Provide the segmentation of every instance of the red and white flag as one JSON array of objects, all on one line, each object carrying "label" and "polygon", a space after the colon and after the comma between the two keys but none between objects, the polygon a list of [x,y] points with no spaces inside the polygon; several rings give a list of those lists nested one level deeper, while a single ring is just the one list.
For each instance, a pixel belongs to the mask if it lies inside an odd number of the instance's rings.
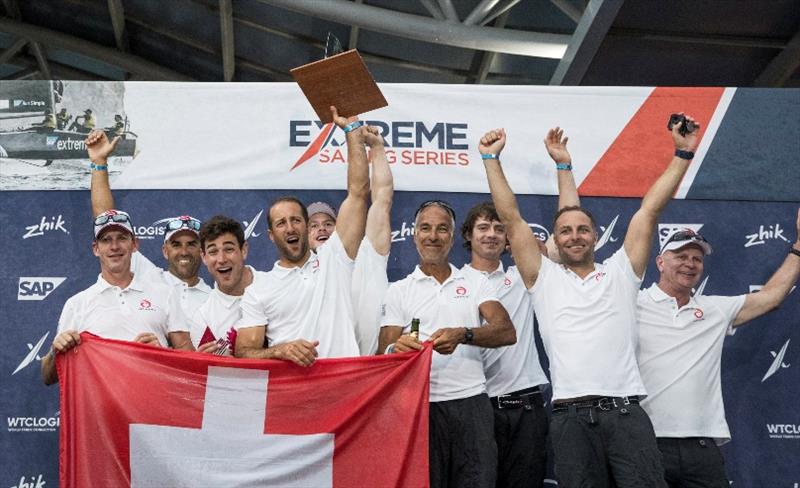
[{"label": "red and white flag", "polygon": [[370,357],[319,360],[309,369],[285,361],[236,359],[198,353],[187,353],[101,338],[83,332],[81,344],[56,360],[61,387],[60,477],[61,487],[312,487],[428,486],[428,398],[431,351],[429,345],[420,353]]}]

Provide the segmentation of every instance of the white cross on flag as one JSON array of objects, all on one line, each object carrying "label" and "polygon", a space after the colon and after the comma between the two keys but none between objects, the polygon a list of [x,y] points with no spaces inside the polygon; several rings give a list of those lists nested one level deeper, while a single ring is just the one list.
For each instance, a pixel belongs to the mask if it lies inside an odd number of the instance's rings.
[{"label": "white cross on flag", "polygon": [[242,360],[197,353],[186,353],[100,338],[84,332],[80,346],[58,358],[57,364],[61,388],[60,487],[263,487],[428,486],[428,387],[431,351],[428,346],[422,353],[374,357],[320,360],[308,369],[283,361]]}]

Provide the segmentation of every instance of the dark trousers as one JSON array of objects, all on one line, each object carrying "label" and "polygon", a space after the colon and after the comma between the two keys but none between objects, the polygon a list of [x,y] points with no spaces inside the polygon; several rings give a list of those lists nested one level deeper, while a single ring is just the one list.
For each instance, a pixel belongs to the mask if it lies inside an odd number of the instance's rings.
[{"label": "dark trousers", "polygon": [[554,450],[555,471],[560,488],[603,488],[607,487],[628,488],[643,488],[666,487],[660,453],[650,419],[639,405],[630,404],[607,410],[596,408],[578,408],[570,407],[568,411],[554,412],[550,423],[550,432]]},{"label": "dark trousers", "polygon": [[486,394],[463,399],[430,403],[429,430],[429,450],[430,484],[431,488],[493,488],[495,483],[497,460],[497,450],[494,438],[493,417],[492,407]]},{"label": "dark trousers", "polygon": [[528,487],[543,487],[547,465],[546,442],[548,422],[541,395],[537,394],[521,397],[524,401],[523,406],[515,408],[501,408],[496,399],[493,399],[495,437],[498,451],[498,462],[496,488]]},{"label": "dark trousers", "polygon": [[720,450],[712,438],[694,437],[692,438],[658,438],[657,443],[663,457],[663,461],[666,473],[666,480],[670,488],[726,488],[730,486],[725,472],[724,459]]}]

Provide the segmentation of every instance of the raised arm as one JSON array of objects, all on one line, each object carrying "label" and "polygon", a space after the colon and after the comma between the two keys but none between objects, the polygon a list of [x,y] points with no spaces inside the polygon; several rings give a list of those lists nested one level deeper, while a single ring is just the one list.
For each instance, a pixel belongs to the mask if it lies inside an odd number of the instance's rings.
[{"label": "raised arm", "polygon": [[[789,293],[800,276],[800,257],[790,252],[782,264],[759,292],[747,294],[744,304],[734,320],[734,326],[739,326],[768,312],[778,307]],[[800,253],[800,208],[798,214],[796,223],[797,239],[792,248]]]},{"label": "raised arm", "polygon": [[365,141],[370,149],[372,171],[371,172],[371,204],[367,213],[366,230],[366,236],[377,253],[384,256],[389,253],[391,245],[391,221],[390,214],[393,198],[393,178],[386,155],[382,137],[377,127],[366,127]]},{"label": "raised arm", "polygon": [[499,157],[506,143],[506,135],[504,129],[498,129],[488,132],[480,139],[479,150],[482,155],[494,155],[495,157],[483,160],[494,205],[502,222],[505,226],[508,238],[511,244],[512,255],[525,284],[528,289],[534,284],[541,266],[541,253],[537,244],[537,239],[525,220],[521,216],[515,195],[510,187],[502,169]]},{"label": "raised arm", "polygon": [[[365,233],[367,206],[367,201],[369,194],[369,172],[368,161],[365,148],[365,139],[366,127],[362,126],[352,130],[348,130],[346,134],[348,158],[347,179],[347,195],[340,208],[337,220],[336,232],[339,236],[349,257],[354,259]],[[344,130],[351,124],[358,121],[357,117],[346,118],[339,115],[336,108],[332,106],[331,110],[335,124]]]},{"label": "raised arm", "polygon": [[[568,137],[564,136],[564,131],[559,126],[549,130],[544,140],[544,143],[548,153],[556,165],[557,173],[557,179],[559,196],[558,201],[558,210],[568,206],[581,206],[576,184],[572,172],[572,161],[571,156],[567,148]],[[552,234],[546,241],[547,254],[550,259],[558,262],[560,259]]]},{"label": "raised arm", "polygon": [[[690,163],[690,159],[681,158],[676,155],[672,159],[668,167],[650,188],[644,197],[640,208],[631,219],[624,241],[624,248],[636,275],[640,277],[644,274],[649,258],[653,234],[659,216],[676,191]],[[699,123],[695,131],[682,136],[679,131],[682,123],[674,126],[672,130],[672,136],[676,151],[693,152],[697,147],[699,140]],[[691,117],[686,116],[686,120],[695,121]]]},{"label": "raised arm", "polygon": [[110,142],[103,130],[95,130],[90,133],[85,141],[89,156],[92,163],[92,174],[90,186],[91,190],[91,197],[93,216],[95,217],[107,210],[115,208],[114,200],[110,187],[107,168],[108,158],[114,151],[120,139],[119,135]]}]

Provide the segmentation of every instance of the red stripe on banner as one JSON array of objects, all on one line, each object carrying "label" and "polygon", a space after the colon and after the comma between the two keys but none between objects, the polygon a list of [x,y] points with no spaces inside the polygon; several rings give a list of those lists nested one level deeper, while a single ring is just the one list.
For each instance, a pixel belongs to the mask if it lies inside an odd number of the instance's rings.
[{"label": "red stripe on banner", "polygon": [[422,352],[358,358],[322,359],[307,369],[286,361],[235,359],[103,339],[83,332],[80,345],[56,359],[61,386],[60,487],[76,487],[255,486],[329,486],[346,488],[358,486],[428,487],[428,446],[429,378],[432,350],[428,343]]},{"label": "red stripe on banner", "polygon": [[690,115],[702,125],[701,137],[717,106],[725,88],[671,88],[659,87],[654,90],[610,146],[580,185],[579,190],[580,195],[594,196],[642,197],[665,169],[671,160],[675,148],[667,128],[670,113],[683,112]]},{"label": "red stripe on banner", "polygon": [[331,133],[334,127],[334,123],[327,123],[318,136],[292,167],[290,171],[296,168],[318,153],[322,147],[327,138]]}]

